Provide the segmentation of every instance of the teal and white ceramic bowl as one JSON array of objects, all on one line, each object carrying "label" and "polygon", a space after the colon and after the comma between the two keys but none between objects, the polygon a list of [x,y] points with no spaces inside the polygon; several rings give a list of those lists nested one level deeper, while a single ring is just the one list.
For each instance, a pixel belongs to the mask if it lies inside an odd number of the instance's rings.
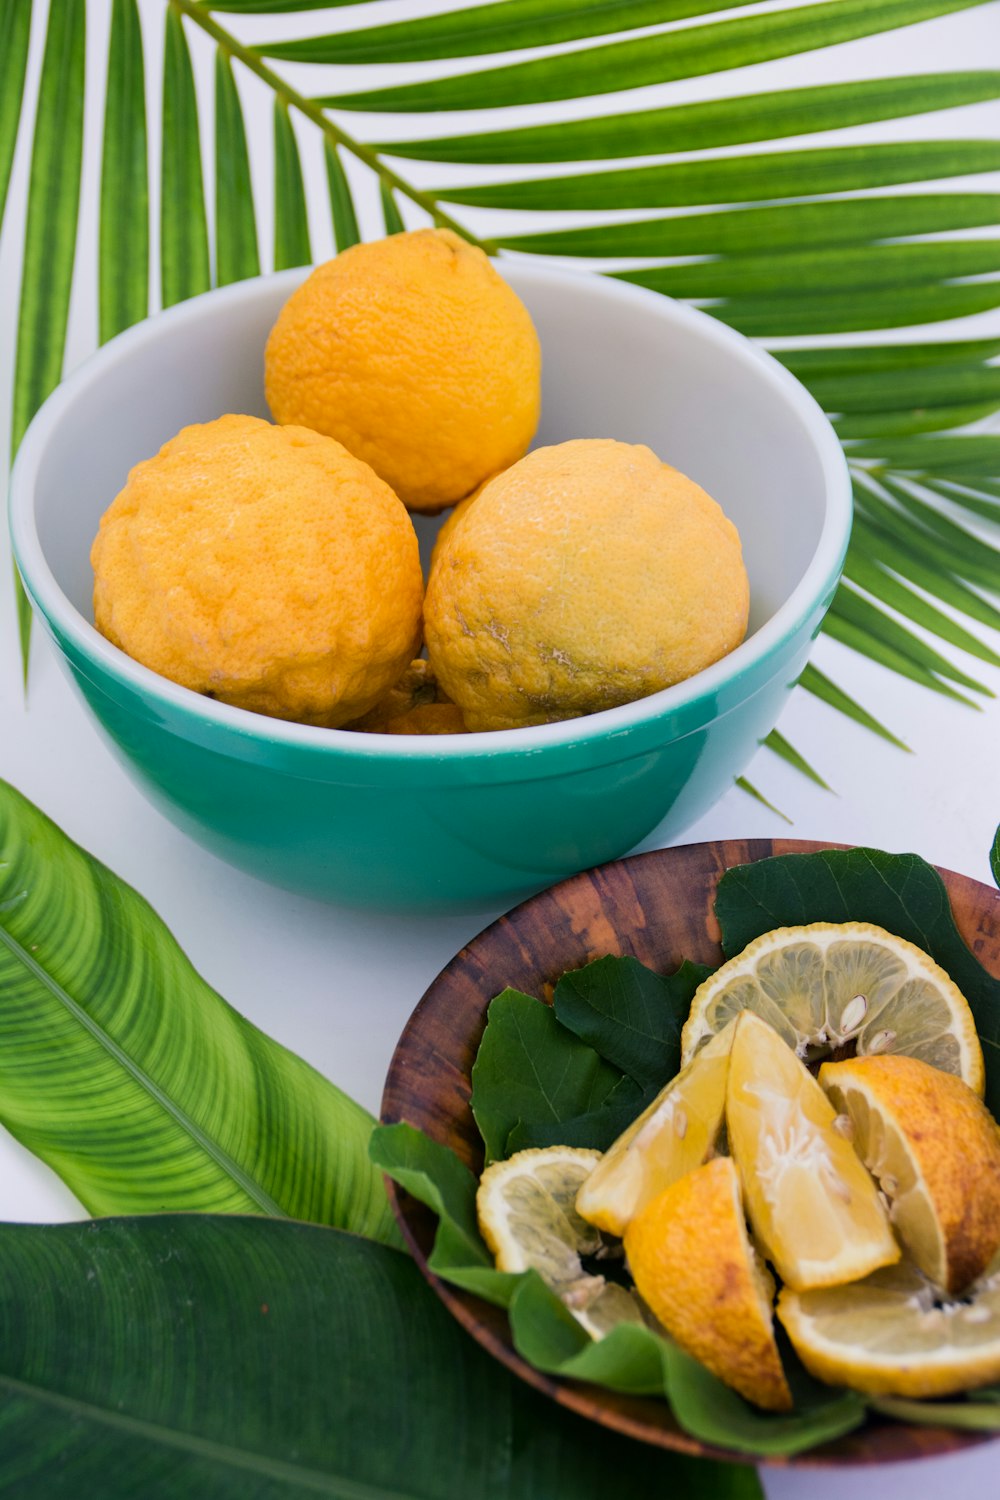
[{"label": "teal and white ceramic bowl", "polygon": [[[850,528],[850,487],[841,448],[818,405],[780,365],[711,317],[629,284],[536,264],[500,263],[535,320],[543,348],[543,414],[538,444],[594,435],[647,444],[713,494],[740,529],[751,588],[750,629],[740,648],[694,678],[640,701],[573,721],[501,733],[434,737],[365,736],[270,720],[193,694],[132,661],[98,634],[92,623],[89,549],[101,515],[137,461],[152,454],[182,426],[233,411],[264,415],[263,346],[278,310],[306,272],[294,271],[230,286],[181,305],[113,339],[48,400],[23,441],[10,488],[14,552],[28,594],[95,720],[133,779],[164,814],[223,858],[268,881],[311,895],[369,907],[421,909],[508,904],[515,896],[621,854],[658,827],[663,840],[674,839],[724,792],[775,723],[803,666],[839,577]],[[437,522],[417,520],[427,542]]]}]

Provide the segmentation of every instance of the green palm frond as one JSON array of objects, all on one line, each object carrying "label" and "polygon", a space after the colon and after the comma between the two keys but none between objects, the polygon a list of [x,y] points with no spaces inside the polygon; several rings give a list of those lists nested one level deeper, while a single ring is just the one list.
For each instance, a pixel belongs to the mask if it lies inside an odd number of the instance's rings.
[{"label": "green palm frond", "polygon": [[[1000,98],[1000,69],[841,80],[836,46],[935,20],[997,0],[802,0],[763,14],[748,0],[497,0],[385,23],[365,0],[166,0],[163,87],[146,81],[137,0],[113,0],[100,191],[99,328],[103,340],[150,310],[151,284],[166,306],[215,284],[308,261],[314,252],[299,143],[321,134],[334,246],[427,221],[449,226],[493,252],[555,256],[688,300],[774,349],[832,417],[854,472],[858,517],[843,583],[825,627],[830,636],[928,690],[974,707],[993,693],[1000,655],[988,635],[1000,627],[1000,435],[987,430],[1000,405],[1000,338],[932,337],[933,325],[995,311],[1000,298],[1000,194],[975,178],[1000,169],[1000,142],[926,127],[926,119]],[[80,194],[86,0],[7,0],[0,19],[0,214],[19,132],[33,132],[14,402],[13,445],[61,373]],[[272,92],[274,244],[263,247],[240,89],[250,74]],[[801,686],[860,725],[897,745],[898,737],[813,665]],[[22,102],[30,27],[46,28],[45,56],[36,101]],[[214,106],[197,100],[190,49],[215,49]],[[925,122],[908,140],[858,139],[858,129],[919,115]],[[784,69],[784,85],[747,94],[740,70],[765,61]],[[148,177],[159,183],[159,269],[150,274]],[[159,170],[147,173],[146,98],[161,112]],[[313,36],[282,37],[277,17],[325,10]],[[803,88],[794,59],[818,54],[828,76]],[[825,784],[784,738],[767,744],[787,764]],[[357,206],[358,171],[378,184],[376,214]],[[669,86],[709,80],[706,98],[672,100]],[[214,203],[206,205],[204,161],[214,141]],[[665,101],[632,100],[632,89],[667,84]],[[536,105],[531,123],[506,107]],[[600,95],[598,106],[557,106]],[[26,661],[28,616],[20,616]]]}]

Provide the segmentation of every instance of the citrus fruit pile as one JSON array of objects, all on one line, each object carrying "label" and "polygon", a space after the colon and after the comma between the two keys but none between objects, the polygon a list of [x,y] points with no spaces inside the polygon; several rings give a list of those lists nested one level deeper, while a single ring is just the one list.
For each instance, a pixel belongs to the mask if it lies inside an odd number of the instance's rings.
[{"label": "citrus fruit pile", "polygon": [[[526,452],[540,420],[541,352],[529,312],[481,251],[445,229],[402,233],[350,248],[313,272],[281,309],[264,351],[265,391],[276,425],[237,414],[186,428],[134,471],[104,516],[92,550],[95,624],[111,641],[144,665],[186,687],[242,708],[304,723],[390,734],[449,734],[543,723],[587,714],[653,693],[715,662],[742,641],[748,618],[748,587],[737,530],[704,490],[643,447],[595,437]],[[411,513],[435,513],[458,506],[441,530],[425,592]]]},{"label": "citrus fruit pile", "polygon": [[[821,1381],[871,1394],[924,1398],[954,1394],[1000,1379],[1000,1130],[984,1104],[984,1059],[968,1004],[950,978],[921,950],[876,926],[856,922],[782,928],[766,934],[715,972],[696,992],[682,1036],[682,1068],[604,1154],[563,1147],[521,1152],[486,1169],[476,1202],[483,1233],[502,1270],[536,1269],[596,1338],[622,1319],[645,1318],[757,1407],[788,1412],[794,1403],[775,1333],[775,1314],[805,1367]],[[622,1244],[634,1291],[606,1280],[599,1262]]]}]

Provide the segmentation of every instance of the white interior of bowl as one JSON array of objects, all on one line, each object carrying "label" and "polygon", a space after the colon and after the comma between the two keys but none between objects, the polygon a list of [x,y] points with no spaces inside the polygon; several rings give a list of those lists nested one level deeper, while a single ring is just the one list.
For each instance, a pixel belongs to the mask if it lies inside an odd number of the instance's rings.
[{"label": "white interior of bowl", "polygon": [[[516,261],[501,268],[533,314],[543,349],[543,417],[535,445],[590,435],[645,443],[712,493],[740,530],[751,590],[750,633],[737,653],[667,692],[675,702],[750,663],[809,613],[838,566],[850,525],[850,495],[842,453],[830,426],[808,393],[774,361],[715,320],[653,293],[594,275]],[[124,483],[129,470],[187,424],[235,411],[269,416],[263,394],[262,357],[266,337],[283,302],[306,273],[291,271],[208,294],[129,331],[97,353],[46,405],[23,444],[12,492],[12,522],[18,555],[40,604],[93,653],[114,651],[92,629],[90,547],[101,514]],[[124,674],[140,673],[146,687],[170,697],[184,692],[117,654]],[[329,731],[268,721],[268,732],[283,736],[330,735]],[[455,753],[471,749],[471,736],[422,749]],[[204,700],[206,715],[247,718],[241,711]],[[425,551],[439,521],[418,520]],[[561,726],[516,733],[545,738]],[[629,705],[592,717],[629,716]]]}]

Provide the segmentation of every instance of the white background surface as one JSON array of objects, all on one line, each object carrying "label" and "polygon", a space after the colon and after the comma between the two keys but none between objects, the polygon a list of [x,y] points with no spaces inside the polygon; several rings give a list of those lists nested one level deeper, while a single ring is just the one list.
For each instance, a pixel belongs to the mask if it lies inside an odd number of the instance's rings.
[{"label": "white background surface", "polygon": [[[346,912],[276,891],[214,860],[149,807],[106,751],[65,681],[41,631],[36,632],[28,700],[21,691],[6,531],[0,539],[0,772],[151,901],[207,979],[254,1022],[305,1057],[375,1113],[395,1038],[425,987],[456,950],[498,912],[415,919]],[[746,773],[791,819],[793,828],[734,787],[683,840],[785,835],[916,851],[941,864],[988,882],[988,849],[999,818],[1000,705],[976,713],[907,684],[823,638],[813,660],[914,748],[905,756],[799,691],[779,727],[836,789],[825,794],[762,750]],[[1000,65],[1000,4],[991,3],[972,11],[810,57],[686,85],[643,89],[626,96],[498,112],[497,124],[582,115],[838,78]],[[1000,1494],[1000,1442],[961,1458],[874,1470],[762,1472],[770,1500],[933,1500],[946,1494],[989,1500]],[[89,5],[87,152],[81,219],[82,251],[77,269],[67,367],[85,357],[95,343],[96,164],[108,7]],[[0,470],[5,456],[28,153],[21,138],[0,251]],[[7,1137],[0,1137],[0,1216],[41,1221],[79,1216],[83,1212],[57,1179]],[[1000,108],[990,105],[847,133],[847,139],[890,139],[897,133],[989,137],[1000,135]],[[261,205],[261,246],[269,244],[270,101],[262,87],[241,81]],[[300,131],[317,259],[331,252],[323,168],[313,133]],[[246,38],[309,33],[360,24],[357,10],[253,20],[240,28]],[[390,122],[363,116],[350,123],[362,138],[430,132],[425,118]],[[143,0],[149,77],[159,78],[162,0]],[[206,116],[209,120],[212,48],[191,37]],[[421,184],[476,176],[469,168],[414,167],[410,177]],[[997,316],[968,319],[955,333],[963,338],[1000,331]],[[36,23],[27,95],[32,109],[43,35]],[[1000,673],[950,652],[962,665],[1000,692]],[[371,186],[352,173],[371,232],[376,233]],[[377,10],[387,19],[418,10],[412,0],[386,0]],[[485,230],[513,216],[483,213],[468,222]],[[151,152],[158,161],[156,107],[151,109]],[[462,127],[462,116],[450,116],[437,134]],[[434,67],[415,65],[399,73],[433,75]],[[387,70],[371,69],[363,81],[376,85]],[[449,8],[432,0],[419,11]],[[309,69],[295,78],[309,89]]]}]

